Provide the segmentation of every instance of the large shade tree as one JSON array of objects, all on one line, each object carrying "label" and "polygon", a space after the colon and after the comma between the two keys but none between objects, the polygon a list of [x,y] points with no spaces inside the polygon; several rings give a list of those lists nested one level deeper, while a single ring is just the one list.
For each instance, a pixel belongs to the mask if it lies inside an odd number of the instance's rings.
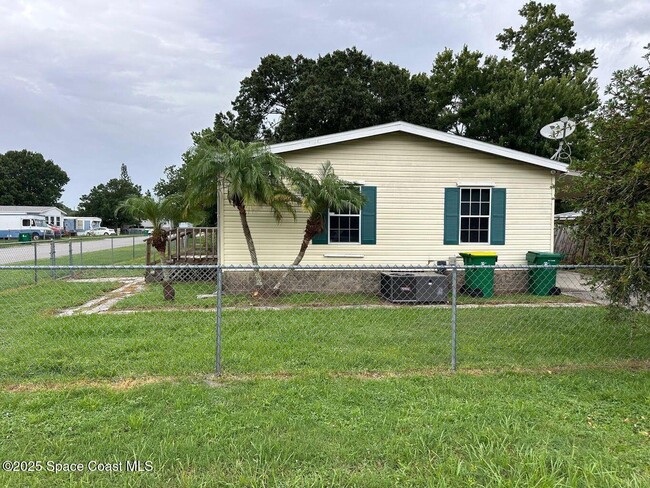
[{"label": "large shade tree", "polygon": [[[526,22],[517,29],[508,28],[496,37],[502,49],[511,51],[512,59],[487,56],[466,47],[456,53],[447,48],[436,57],[431,74],[432,98],[440,109],[437,128],[458,133],[476,139],[542,156],[551,157],[557,146],[541,137],[538,130],[546,124],[567,116],[579,122],[585,121],[598,107],[597,82],[590,74],[597,65],[594,50],[580,50],[575,47],[577,34],[573,29],[573,22],[564,14],[558,14],[554,5],[528,2],[519,12]],[[586,157],[589,150],[586,125],[579,123],[575,138],[574,154],[578,159]]]},{"label": "large shade tree", "polygon": [[583,216],[577,220],[579,236],[588,240],[590,261],[595,264],[620,264],[620,269],[593,270],[595,277],[604,283],[610,299],[615,303],[627,306],[645,306],[650,294],[650,44],[645,58],[647,64],[643,67],[636,66],[616,72],[606,92],[610,96],[593,121],[594,147],[593,156],[578,166],[583,175],[579,179],[580,191],[575,205],[583,211]]},{"label": "large shade tree", "polygon": [[42,154],[25,150],[19,151],[9,151],[0,155],[0,205],[43,206],[55,206],[62,195],[63,187],[70,181],[67,173],[51,160],[46,160]]},{"label": "large shade tree", "polygon": [[272,54],[261,59],[259,66],[241,81],[239,93],[232,103],[232,111],[217,113],[213,127],[209,130],[210,136],[218,138],[228,136],[246,141],[263,140],[270,142],[282,142],[401,120],[430,126],[435,113],[430,111],[428,77],[423,74],[412,75],[409,71],[394,64],[376,61],[355,47],[343,50],[337,50],[314,59],[307,58],[301,55],[282,57]]},{"label": "large shade tree", "polygon": [[93,216],[101,218],[103,225],[108,227],[119,228],[129,225],[140,223],[138,219],[121,209],[116,214],[116,209],[128,198],[141,196],[142,192],[141,187],[133,183],[130,178],[126,165],[122,163],[121,168],[120,177],[111,179],[107,183],[94,186],[89,193],[81,196],[78,208],[78,212],[83,215]]},{"label": "large shade tree", "polygon": [[577,35],[573,29],[574,24],[567,14],[558,14],[554,4],[543,4],[539,2],[529,1],[519,10],[519,15],[526,21],[517,29],[507,28],[495,38],[501,43],[501,49],[512,51],[512,61],[529,75],[536,74],[541,81],[554,77],[577,75],[582,72],[589,72],[595,68],[596,64],[595,50],[580,50],[575,48]]},{"label": "large shade tree", "polygon": [[[299,55],[295,57],[270,55],[263,58],[257,68],[241,81],[239,93],[232,103],[232,110],[216,114],[214,126],[196,135],[216,139],[228,136],[246,141],[259,140],[282,142],[333,133],[401,120],[445,131],[453,131],[472,138],[543,156],[551,156],[556,148],[538,134],[541,127],[565,115],[581,122],[598,107],[597,84],[591,73],[596,66],[595,51],[576,49],[577,36],[570,18],[556,11],[555,5],[527,2],[519,12],[524,22],[519,28],[506,28],[497,38],[503,50],[509,51],[511,57],[486,56],[467,47],[456,53],[447,49],[436,56],[431,74],[413,74],[395,64],[378,61],[354,48],[337,51],[312,59]],[[587,155],[589,147],[582,143],[586,126],[580,125],[575,138],[574,154],[579,158]]]},{"label": "large shade tree", "polygon": [[[187,185],[189,206],[201,208],[216,206],[220,194],[224,195],[226,201],[237,209],[252,263],[255,267],[259,264],[252,234],[248,222],[247,211],[249,207],[258,205],[267,207],[279,223],[285,214],[295,215],[294,202],[295,198],[285,184],[288,168],[280,157],[270,152],[263,143],[246,143],[226,137],[222,140],[200,139],[191,150],[187,158],[189,184]],[[260,272],[256,272],[256,285],[259,289],[262,285]]]}]

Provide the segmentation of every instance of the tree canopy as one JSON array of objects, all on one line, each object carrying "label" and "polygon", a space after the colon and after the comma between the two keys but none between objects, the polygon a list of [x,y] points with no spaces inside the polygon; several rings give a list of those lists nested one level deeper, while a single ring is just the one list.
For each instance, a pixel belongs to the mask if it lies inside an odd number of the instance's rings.
[{"label": "tree canopy", "polygon": [[154,192],[157,196],[162,198],[183,194],[187,188],[187,169],[185,165],[180,166],[172,165],[164,168],[164,176],[154,187]]},{"label": "tree canopy", "polygon": [[182,206],[177,200],[175,195],[168,198],[155,199],[149,195],[131,197],[123,202],[116,208],[114,213],[118,216],[121,212],[138,220],[148,220],[151,222],[153,229],[151,240],[153,246],[162,256],[165,253],[168,233],[162,226],[168,221],[173,225],[180,220],[182,213]]},{"label": "tree canopy", "polygon": [[645,57],[647,64],[644,68],[636,66],[615,72],[606,92],[610,97],[602,107],[593,121],[594,149],[592,157],[580,164],[578,168],[583,172],[579,182],[581,189],[576,205],[583,210],[583,216],[577,220],[579,234],[588,241],[590,261],[596,264],[618,264],[623,267],[618,270],[595,270],[596,277],[604,282],[609,296],[615,303],[630,305],[635,297],[641,307],[650,292],[650,44]]},{"label": "tree canopy", "polygon": [[45,206],[55,206],[61,197],[64,187],[69,181],[68,174],[51,160],[46,160],[42,154],[25,150],[19,151],[9,151],[4,154],[0,154],[0,189],[0,205]]},{"label": "tree canopy", "polygon": [[416,123],[427,123],[422,113],[427,111],[427,76],[411,75],[409,71],[394,64],[376,61],[355,47],[330,53],[313,60],[300,55],[296,57],[271,55],[262,58],[258,67],[242,80],[239,93],[232,104],[233,111],[217,113],[213,129],[202,136],[221,138],[226,135],[245,142],[260,139],[270,142],[279,142],[343,131],[398,120],[406,120]]},{"label": "tree canopy", "polygon": [[[187,197],[189,208],[208,208],[217,204],[219,192],[223,192],[226,200],[237,209],[253,266],[258,264],[254,241],[248,224],[247,211],[248,206],[260,205],[268,207],[279,223],[286,213],[295,217],[294,196],[284,184],[289,170],[282,158],[268,151],[263,143],[245,143],[226,136],[223,140],[200,139],[186,155],[188,176]],[[260,273],[256,272],[256,285],[259,289],[262,285]]]},{"label": "tree canopy", "polygon": [[527,21],[519,29],[507,28],[495,38],[501,43],[501,50],[512,50],[512,61],[518,66],[522,67],[529,76],[536,75],[542,81],[552,77],[558,77],[574,75],[583,72],[591,72],[597,64],[594,50],[575,50],[577,35],[573,28],[574,24],[566,14],[557,14],[555,4],[545,4],[529,1],[518,12]]},{"label": "tree canopy", "polygon": [[340,211],[350,209],[354,211],[360,211],[365,202],[365,198],[357,187],[351,182],[341,179],[335,174],[334,169],[330,161],[326,161],[321,166],[316,176],[299,168],[292,168],[289,174],[289,179],[300,201],[301,206],[308,214],[302,241],[297,255],[292,265],[297,266],[302,260],[313,237],[322,232],[326,226],[322,216],[329,210]]},{"label": "tree canopy", "polygon": [[[554,5],[528,1],[519,12],[525,22],[519,29],[507,28],[497,36],[503,50],[510,51],[511,58],[485,55],[466,46],[457,53],[447,48],[436,56],[430,74],[421,73],[413,74],[395,64],[376,61],[356,48],[335,51],[317,58],[269,55],[261,59],[259,66],[241,81],[239,93],[232,103],[232,110],[216,114],[214,126],[192,135],[196,139],[221,139],[226,136],[247,142],[258,140],[275,143],[333,133],[401,120],[548,157],[553,154],[555,147],[539,135],[539,128],[565,115],[580,122],[598,107],[597,83],[590,75],[597,63],[593,50],[579,50],[575,47],[577,35],[568,16],[557,13]],[[573,147],[578,158],[586,156],[588,146],[580,143]],[[575,139],[580,140],[586,128],[580,127]]]},{"label": "tree canopy", "polygon": [[[480,140],[542,156],[551,157],[557,146],[538,135],[541,127],[564,116],[583,123],[598,106],[597,82],[590,74],[597,65],[594,50],[581,51],[575,48],[577,34],[573,29],[573,23],[566,14],[557,15],[555,5],[527,2],[518,13],[527,21],[519,29],[507,28],[497,37],[502,49],[511,51],[512,59],[485,56],[480,51],[471,51],[466,45],[458,54],[448,49],[437,55],[432,71],[433,98],[441,108],[438,129],[455,132]],[[585,125],[579,124],[574,141],[574,155],[579,159],[587,155],[588,149]]]},{"label": "tree canopy", "polygon": [[123,202],[132,197],[138,197],[142,195],[142,191],[140,186],[133,183],[130,178],[126,165],[122,163],[120,177],[111,179],[107,183],[94,186],[89,193],[81,196],[78,208],[78,213],[89,216],[101,217],[103,225],[108,227],[119,228],[139,223],[139,219],[123,209],[117,212],[115,211]]}]

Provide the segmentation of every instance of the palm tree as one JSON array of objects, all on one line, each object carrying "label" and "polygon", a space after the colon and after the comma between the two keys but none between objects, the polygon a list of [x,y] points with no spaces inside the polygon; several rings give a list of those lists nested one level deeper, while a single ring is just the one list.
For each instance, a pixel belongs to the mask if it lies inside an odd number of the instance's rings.
[{"label": "palm tree", "polygon": [[[317,177],[299,168],[291,169],[290,178],[293,186],[300,197],[302,207],[309,213],[305,228],[302,242],[298,253],[291,266],[296,266],[300,264],[313,237],[323,232],[325,225],[323,218],[330,209],[338,212],[349,208],[354,211],[359,211],[365,202],[365,198],[359,190],[353,183],[340,179],[335,173],[331,163],[327,161],[322,164]],[[273,288],[276,292],[290,271],[286,271]]]},{"label": "palm tree", "polygon": [[[277,222],[281,221],[285,212],[289,213],[295,218],[294,204],[296,199],[285,185],[288,169],[282,158],[268,151],[263,143],[245,143],[227,137],[223,140],[211,141],[202,138],[192,149],[188,159],[189,180],[188,189],[188,201],[192,206],[209,207],[215,204],[220,193],[224,194],[228,202],[237,209],[248,248],[252,264],[258,267],[258,259],[247,217],[247,207],[254,205],[269,206]],[[256,288],[262,288],[262,282],[260,272],[255,270]]]},{"label": "palm tree", "polygon": [[[151,237],[151,244],[157,250],[161,257],[161,262],[163,261],[166,249],[168,235],[167,231],[162,227],[165,222],[169,222],[173,224],[179,221],[183,218],[184,206],[179,195],[173,195],[169,197],[157,200],[148,195],[140,197],[133,197],[126,200],[118,206],[115,212],[124,211],[138,220],[148,220],[152,223],[153,229]],[[165,272],[163,272],[163,293],[166,300],[174,300],[175,292]]]},{"label": "palm tree", "polygon": [[179,212],[183,207],[179,205],[177,196],[169,197],[157,200],[148,195],[140,197],[131,197],[118,206],[115,212],[124,211],[138,220],[149,220],[152,224],[153,228],[151,240],[152,245],[162,256],[165,253],[167,240],[167,231],[162,227],[165,222],[173,222],[180,217]]}]

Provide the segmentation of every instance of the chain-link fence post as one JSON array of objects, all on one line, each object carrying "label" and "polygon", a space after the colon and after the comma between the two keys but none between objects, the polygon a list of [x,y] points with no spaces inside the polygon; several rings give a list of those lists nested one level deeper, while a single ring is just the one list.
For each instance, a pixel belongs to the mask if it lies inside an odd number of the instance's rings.
[{"label": "chain-link fence post", "polygon": [[222,313],[222,269],[221,265],[218,265],[217,270],[217,287],[216,294],[217,292],[216,315],[216,358],[215,371],[217,376],[221,376],[222,372],[221,365],[221,335]]},{"label": "chain-link fence post", "polygon": [[[36,267],[38,264],[38,260],[37,243],[35,242],[33,243],[34,251],[34,266]],[[38,283],[38,272],[36,268],[34,270],[34,283]]]},{"label": "chain-link fence post", "polygon": [[111,265],[114,265],[114,237],[112,236],[110,237],[111,243]]},{"label": "chain-link fence post", "polygon": [[69,240],[68,250],[69,258],[69,265],[72,266],[73,266],[73,245],[72,240]]},{"label": "chain-link fence post", "polygon": [[452,371],[456,371],[457,364],[456,363],[457,359],[456,354],[456,339],[457,311],[457,272],[456,263],[452,267],[451,294],[451,367]]},{"label": "chain-link fence post", "polygon": [[[56,255],[55,244],[54,240],[50,240],[50,264],[53,266],[57,265],[56,264]],[[53,267],[51,270],[51,277],[56,280],[56,271]]]},{"label": "chain-link fence post", "polygon": [[135,234],[132,238],[132,257],[135,261],[136,254],[135,245]]}]

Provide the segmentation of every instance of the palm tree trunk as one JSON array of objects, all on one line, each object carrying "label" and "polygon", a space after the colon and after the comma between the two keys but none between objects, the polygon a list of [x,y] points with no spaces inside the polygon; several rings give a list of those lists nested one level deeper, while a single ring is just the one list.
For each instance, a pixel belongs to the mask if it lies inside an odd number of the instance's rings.
[{"label": "palm tree trunk", "polygon": [[[253,266],[258,266],[258,261],[254,243],[250,229],[247,220],[247,215],[244,203],[237,206],[244,234]],[[259,269],[254,269],[255,283],[256,290],[262,289],[263,283]]]},{"label": "palm tree trunk", "polygon": [[[307,222],[305,229],[302,243],[298,253],[291,266],[297,266],[300,264],[313,237],[323,231],[322,220],[314,219],[310,217]],[[287,269],[282,275],[273,288],[273,292],[277,292],[292,270],[293,269]]]}]

